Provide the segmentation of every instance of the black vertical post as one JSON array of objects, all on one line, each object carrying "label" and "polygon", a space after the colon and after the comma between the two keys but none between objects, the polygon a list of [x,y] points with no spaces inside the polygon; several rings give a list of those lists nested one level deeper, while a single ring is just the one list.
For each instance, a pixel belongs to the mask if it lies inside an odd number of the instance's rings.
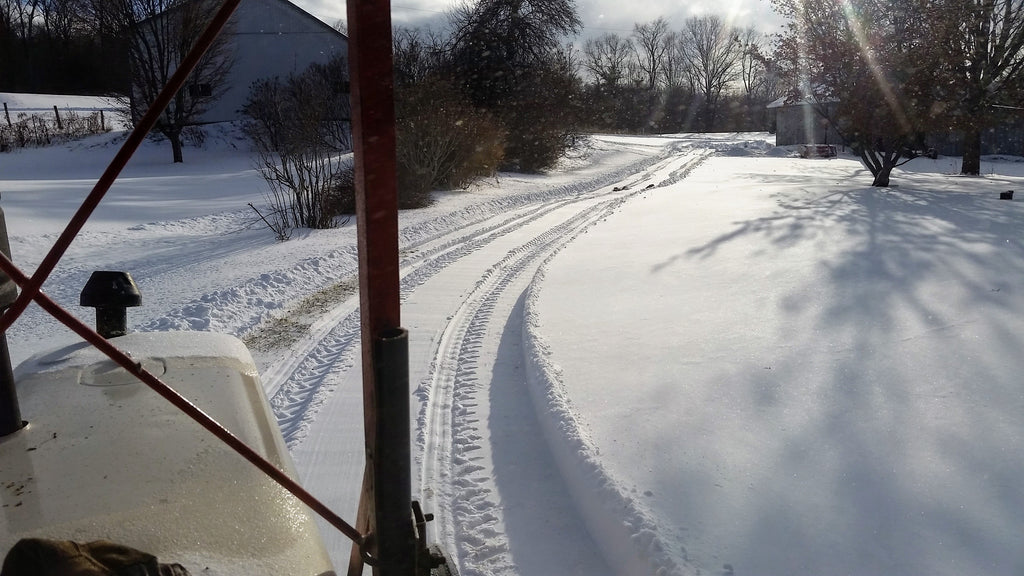
[{"label": "black vertical post", "polygon": [[6,436],[20,430],[23,426],[15,385],[6,334],[0,332],[0,437]]},{"label": "black vertical post", "polygon": [[408,353],[408,333],[403,329],[395,329],[384,334],[375,342],[377,399],[376,444],[376,456],[373,462],[373,474],[376,480],[374,507],[377,515],[378,554],[380,558],[379,574],[391,576],[410,576],[414,575],[416,543],[412,517],[410,455]]},{"label": "black vertical post", "polygon": [[[0,437],[8,435],[22,428],[23,426],[6,336],[6,332],[0,332]],[[17,288],[14,282],[4,273],[0,271],[0,312],[4,311],[17,299]],[[0,206],[0,251],[10,259],[10,250],[3,209]]]}]

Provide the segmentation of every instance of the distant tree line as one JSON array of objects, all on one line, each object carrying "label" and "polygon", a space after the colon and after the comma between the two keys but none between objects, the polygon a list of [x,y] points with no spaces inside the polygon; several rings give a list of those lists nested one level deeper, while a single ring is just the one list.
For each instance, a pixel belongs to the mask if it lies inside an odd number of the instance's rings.
[{"label": "distant tree line", "polygon": [[714,14],[687,19],[679,30],[673,30],[663,18],[635,26],[630,36],[609,33],[587,40],[573,60],[584,73],[585,124],[591,129],[636,132],[653,132],[765,130],[772,126],[765,106],[783,93],[771,59],[768,37],[751,28],[736,29]]},{"label": "distant tree line", "polygon": [[[405,96],[415,101],[417,89],[439,90],[441,83],[453,92],[453,109],[464,110],[463,97],[477,110],[488,113],[504,133],[502,167],[530,170],[548,167],[579,132],[602,131],[641,133],[709,131],[766,130],[772,126],[766,105],[784,93],[772,60],[767,36],[750,29],[734,29],[716,15],[688,19],[680,30],[672,30],[664,18],[637,25],[628,37],[610,33],[586,40],[580,47],[569,42],[581,28],[572,3],[560,1],[530,2],[486,0],[454,11],[449,34],[420,29],[397,29],[394,38],[400,119],[411,113],[402,107]],[[520,10],[529,17],[517,16],[510,11]]]},{"label": "distant tree line", "polygon": [[[117,94],[123,96],[128,118],[134,122],[144,114],[210,20],[216,4],[208,2],[173,0],[0,0],[0,91],[81,94]],[[193,71],[184,89],[179,91],[159,119],[155,129],[170,141],[174,162],[182,162],[182,132],[223,92],[223,80],[232,63],[229,50],[222,37],[209,50]]]},{"label": "distant tree line", "polygon": [[106,0],[0,0],[0,91],[85,94],[106,94],[126,91],[128,84],[127,51],[123,31],[102,16]]}]

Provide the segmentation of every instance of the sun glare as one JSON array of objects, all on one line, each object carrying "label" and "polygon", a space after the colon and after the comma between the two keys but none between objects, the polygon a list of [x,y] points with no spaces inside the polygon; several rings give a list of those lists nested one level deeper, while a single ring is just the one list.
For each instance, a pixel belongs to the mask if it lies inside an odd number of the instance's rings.
[{"label": "sun glare", "polygon": [[910,126],[905,112],[877,61],[874,50],[862,24],[849,0],[843,0],[842,5],[844,16],[849,27],[853,34],[859,50],[883,96],[890,109],[904,130],[908,131]]}]

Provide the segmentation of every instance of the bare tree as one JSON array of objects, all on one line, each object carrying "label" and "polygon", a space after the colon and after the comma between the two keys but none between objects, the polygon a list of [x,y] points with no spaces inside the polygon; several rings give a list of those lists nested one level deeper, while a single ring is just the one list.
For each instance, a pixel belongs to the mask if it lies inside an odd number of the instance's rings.
[{"label": "bare tree", "polygon": [[19,36],[23,42],[27,44],[32,39],[37,23],[37,15],[42,9],[42,0],[14,0],[13,5],[13,10],[19,30]]},{"label": "bare tree", "polygon": [[294,227],[329,228],[336,224],[338,214],[354,202],[354,196],[347,199],[340,196],[341,184],[348,182],[344,168],[348,165],[344,154],[351,149],[349,101],[347,90],[347,61],[338,57],[327,64],[312,64],[307,70],[284,81],[277,78],[258,80],[253,86],[243,112],[248,118],[243,128],[254,144],[257,154],[257,168],[270,186],[271,226],[281,241],[287,239]]},{"label": "bare tree", "polygon": [[396,27],[393,34],[394,76],[398,86],[417,83],[425,81],[429,76],[440,71],[446,65],[448,47],[444,39],[431,29]]},{"label": "bare tree", "polygon": [[657,85],[662,74],[662,67],[668,47],[665,40],[670,34],[667,21],[660,17],[654,21],[644,24],[635,24],[633,32],[633,49],[637,64],[644,77],[644,83],[648,89],[654,89]]},{"label": "bare tree", "polygon": [[617,86],[627,78],[627,66],[632,48],[630,41],[612,33],[607,33],[600,36],[586,40],[583,49],[582,65],[593,77],[599,85],[607,87]]},{"label": "bare tree", "polygon": [[682,86],[684,82],[685,74],[686,62],[681,49],[682,45],[679,40],[680,34],[674,31],[670,31],[663,39],[664,48],[661,67],[662,73],[662,80],[666,89],[670,89]]},{"label": "bare tree", "polygon": [[750,124],[743,129],[763,129],[769,125],[769,115],[766,105],[784,94],[772,61],[767,55],[768,47],[767,36],[753,28],[747,28],[738,32],[737,40],[741,54],[739,62],[742,91],[741,98],[746,111],[747,120]]},{"label": "bare tree", "polygon": [[740,52],[739,64],[740,68],[740,77],[744,96],[751,97],[759,91],[767,76],[763,54],[765,45],[764,36],[753,28],[747,28],[737,32],[736,37]]},{"label": "bare tree", "polygon": [[582,51],[571,42],[565,42],[555,53],[555,59],[561,64],[559,64],[567,73],[570,76],[578,82],[580,82],[582,67]]},{"label": "bare tree", "polygon": [[46,36],[52,41],[67,44],[77,30],[83,26],[85,21],[85,9],[84,2],[77,0],[41,0],[41,25]]},{"label": "bare tree", "polygon": [[688,18],[679,37],[680,50],[686,64],[686,73],[689,83],[695,94],[702,98],[704,110],[704,130],[711,130],[719,114],[719,104],[722,93],[730,83],[736,80],[740,74],[739,62],[741,53],[736,42],[734,33],[721,18],[716,15]]},{"label": "bare tree", "polygon": [[[152,104],[186,55],[196,43],[217,8],[217,4],[198,0],[112,0],[101,5],[102,17],[111,20],[127,36],[132,83],[129,103],[133,118],[139,118]],[[201,114],[222,95],[226,88],[224,80],[232,63],[230,47],[223,32],[190,75],[184,88],[178,92],[160,117],[155,128],[171,142],[174,163],[183,162],[181,134],[184,128],[194,123]]]},{"label": "bare tree", "polygon": [[949,115],[964,132],[964,152],[961,174],[975,175],[980,174],[981,132],[995,123],[997,106],[1018,106],[1024,82],[1024,3],[1020,0],[935,0],[921,13],[926,14],[933,38],[923,49],[930,51],[932,66],[942,66],[948,78],[947,90],[936,95],[934,99],[948,109]]},{"label": "bare tree", "polygon": [[924,13],[914,0],[848,0],[848,4],[818,3],[810,6],[799,0],[775,0],[776,10],[791,21],[781,38],[777,51],[778,61],[792,91],[792,96],[809,100],[861,159],[874,178],[872,186],[888,187],[892,170],[913,158],[920,146],[921,134],[932,122],[932,94],[938,82],[936,63],[928,61],[926,47],[930,41],[923,22]]}]

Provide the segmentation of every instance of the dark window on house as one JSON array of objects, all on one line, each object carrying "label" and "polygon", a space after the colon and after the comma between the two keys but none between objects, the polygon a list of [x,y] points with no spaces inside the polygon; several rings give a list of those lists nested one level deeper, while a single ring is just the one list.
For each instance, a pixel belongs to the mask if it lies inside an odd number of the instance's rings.
[{"label": "dark window on house", "polygon": [[199,84],[188,85],[188,91],[189,97],[194,99],[199,98],[207,98],[212,96],[212,86],[208,83],[199,83]]}]

